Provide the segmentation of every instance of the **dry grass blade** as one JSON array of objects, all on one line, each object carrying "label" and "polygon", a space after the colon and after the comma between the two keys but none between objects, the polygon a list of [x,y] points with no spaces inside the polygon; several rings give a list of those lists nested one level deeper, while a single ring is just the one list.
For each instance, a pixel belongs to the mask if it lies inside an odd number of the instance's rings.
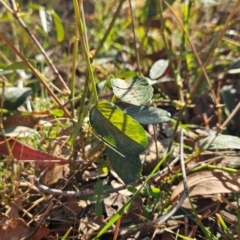
[{"label": "dry grass blade", "polygon": [[[187,37],[190,45],[197,60],[201,70],[203,73],[209,87],[213,96],[214,102],[217,106],[217,103],[218,105],[217,98],[214,91],[210,80],[206,71],[205,67],[202,63],[200,58],[195,47],[192,42],[188,33],[185,29],[182,23],[175,13],[174,12],[169,4],[165,1],[164,0],[165,5],[169,8],[174,15],[180,25]],[[190,94],[191,97],[194,96],[195,90],[200,82],[196,81]]]},{"label": "dry grass blade", "polygon": [[61,108],[63,110],[67,117],[71,117],[70,113],[69,112],[61,103],[58,98],[45,82],[46,81],[43,81],[41,77],[40,77],[37,69],[34,69],[34,68],[27,60],[14,46],[3,33],[0,32],[0,38],[14,51],[16,55],[20,57],[20,58],[29,68],[36,77],[43,85],[45,88]]},{"label": "dry grass blade", "polygon": [[71,93],[68,87],[57,69],[54,65],[53,63],[47,54],[42,46],[37,39],[27,27],[23,20],[20,18],[19,14],[11,9],[6,3],[1,0],[0,2],[4,5],[4,6],[17,20],[20,24],[25,30],[28,34],[33,40],[40,50],[46,59],[56,75],[63,85],[67,94]]},{"label": "dry grass blade", "polygon": [[[240,234],[238,227],[238,194],[232,194],[240,192],[239,150],[240,92],[240,61],[239,56],[240,28],[239,13],[240,0],[198,1],[161,0],[125,1],[82,1],[51,1],[46,4],[42,1],[0,1],[0,81],[1,92],[0,127],[4,137],[0,137],[0,192],[1,222],[5,222],[0,228],[0,233],[7,234],[3,229],[16,223],[18,230],[34,240],[67,239],[158,239],[182,238],[187,239],[233,239]],[[13,103],[21,99],[21,87],[28,88],[31,93],[13,109]],[[110,144],[115,154],[120,153],[121,158],[105,149]],[[107,109],[108,104],[116,106],[119,111]],[[8,89],[14,87],[13,94],[9,98]],[[19,237],[15,229],[10,228],[15,237]],[[163,110],[167,115],[161,115],[159,110]],[[142,80],[137,82],[139,73]],[[11,235],[1,235],[8,239]],[[226,222],[225,227],[221,216]],[[104,115],[104,125],[101,119]]]}]

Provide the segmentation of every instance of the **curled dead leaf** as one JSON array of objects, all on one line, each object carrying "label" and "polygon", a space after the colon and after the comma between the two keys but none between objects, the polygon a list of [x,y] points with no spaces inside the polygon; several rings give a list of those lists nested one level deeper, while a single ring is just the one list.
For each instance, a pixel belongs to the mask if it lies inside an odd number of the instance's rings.
[{"label": "curled dead leaf", "polygon": [[[204,171],[195,173],[188,176],[187,179],[189,193],[189,197],[200,196],[223,193],[227,193],[240,192],[240,179],[238,175],[226,172],[220,170],[216,170],[214,171]],[[171,202],[177,201],[181,194],[183,193],[184,189],[183,182],[180,182],[176,188],[174,190],[171,196]],[[189,203],[189,199],[187,198],[184,202],[182,206],[186,208],[191,208],[191,205]]]}]

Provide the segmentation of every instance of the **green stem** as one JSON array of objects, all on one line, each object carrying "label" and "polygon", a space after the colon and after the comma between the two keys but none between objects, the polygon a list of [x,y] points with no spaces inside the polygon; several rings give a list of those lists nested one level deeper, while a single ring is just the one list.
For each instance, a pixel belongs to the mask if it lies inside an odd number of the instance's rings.
[{"label": "green stem", "polygon": [[170,47],[168,41],[166,37],[165,30],[165,21],[162,13],[163,13],[162,1],[161,0],[159,4],[160,8],[160,19],[162,31],[162,38],[166,49],[166,53],[169,60],[169,66],[173,75],[174,80],[176,88],[177,88],[178,99],[181,99],[180,86],[178,82],[178,80],[177,76],[175,72],[174,65],[172,59],[172,55]]},{"label": "green stem", "polygon": [[93,58],[95,58],[98,54],[102,48],[102,47],[110,33],[115,23],[115,22],[119,15],[122,8],[122,6],[125,1],[126,0],[120,0],[119,4],[117,8],[116,12],[115,12],[110,24],[102,39],[99,44],[94,54]]},{"label": "green stem", "polygon": [[[75,13],[76,21],[79,33],[84,56],[86,61],[87,68],[90,80],[92,85],[92,89],[95,103],[96,105],[98,102],[98,98],[95,81],[91,64],[88,47],[87,42],[88,41],[86,35],[85,29],[83,23],[84,22],[83,20],[84,16],[82,15],[83,11],[80,11],[79,5],[77,0],[73,0],[74,9]],[[82,0],[80,1],[81,9],[82,7]]]},{"label": "green stem", "polygon": [[178,128],[180,124],[183,114],[186,109],[187,105],[187,101],[184,106],[183,105],[182,109],[180,109],[178,116],[178,118],[174,126],[174,128],[171,138],[171,140],[168,146],[167,152],[171,152],[170,151],[174,142],[174,140],[178,132]]},{"label": "green stem", "polygon": [[78,51],[79,33],[78,29],[76,27],[75,32],[75,37],[74,42],[73,55],[72,72],[71,80],[70,85],[70,89],[71,91],[69,99],[70,100],[71,112],[73,118],[74,116],[74,112],[75,108],[74,103],[75,90],[76,74],[76,69],[77,61]]}]

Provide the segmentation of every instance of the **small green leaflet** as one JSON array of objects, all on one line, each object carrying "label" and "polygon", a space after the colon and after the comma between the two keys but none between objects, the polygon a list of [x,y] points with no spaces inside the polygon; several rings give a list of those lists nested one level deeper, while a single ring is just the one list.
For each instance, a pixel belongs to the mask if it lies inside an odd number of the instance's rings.
[{"label": "small green leaflet", "polygon": [[151,79],[156,79],[162,76],[165,72],[169,64],[169,61],[167,60],[161,59],[157,61],[152,65],[152,66],[150,70],[150,73],[149,74]]},{"label": "small green leaflet", "polygon": [[156,124],[170,121],[171,117],[171,114],[168,112],[162,109],[153,107],[145,106],[134,106],[124,110],[124,112],[132,117],[136,120],[141,124]]},{"label": "small green leaflet", "polygon": [[205,149],[240,149],[240,138],[235,136],[227,135],[211,135],[207,137],[200,141],[200,148]]},{"label": "small green leaflet", "polygon": [[111,80],[113,91],[117,98],[119,98],[121,101],[129,103],[137,106],[142,105],[150,101],[153,95],[153,89],[151,85],[149,85],[148,81],[145,77],[141,76],[135,76],[135,77],[124,80],[115,78]]},{"label": "small green leaflet", "polygon": [[[24,103],[27,98],[27,97],[31,95],[31,88],[23,87],[25,88],[10,87],[6,87],[4,90],[4,108],[11,111],[15,111],[18,107]],[[2,92],[0,92],[0,98],[2,98]]]}]

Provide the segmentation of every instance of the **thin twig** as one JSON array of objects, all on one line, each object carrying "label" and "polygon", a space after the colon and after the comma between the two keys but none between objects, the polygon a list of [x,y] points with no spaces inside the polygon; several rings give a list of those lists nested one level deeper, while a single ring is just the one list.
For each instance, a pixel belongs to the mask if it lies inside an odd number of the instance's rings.
[{"label": "thin twig", "polygon": [[54,206],[54,205],[53,201],[50,201],[50,204],[49,202],[44,212],[43,213],[42,215],[41,213],[41,217],[37,225],[34,229],[25,239],[32,239],[32,238],[36,233],[37,232],[44,221],[49,216],[50,212]]},{"label": "thin twig", "polygon": [[214,52],[217,47],[219,43],[222,39],[224,35],[227,30],[228,26],[240,4],[240,0],[237,0],[232,12],[230,14],[222,30],[217,39],[217,40],[214,45],[212,49],[213,49],[210,53],[206,61],[202,67],[201,66],[201,70],[192,88],[190,95],[192,96],[194,95],[201,80],[202,75],[204,72],[206,67],[209,63],[213,56]]},{"label": "thin twig", "polygon": [[68,87],[57,69],[50,58],[49,57],[42,46],[41,45],[37,39],[33,34],[27,27],[23,20],[21,19],[17,11],[11,9],[4,1],[0,0],[0,1],[4,6],[16,19],[27,33],[33,41],[37,46],[46,59],[52,69],[54,73],[57,77],[59,80],[63,85],[67,94],[71,93]]},{"label": "thin twig", "polygon": [[238,111],[239,111],[240,107],[240,102],[239,102],[232,112],[225,121],[219,128],[218,134],[219,133],[224,130],[224,129],[229,123]]},{"label": "thin twig", "polygon": [[187,198],[188,194],[186,178],[186,173],[184,164],[183,149],[183,137],[182,130],[181,130],[180,149],[180,158],[182,171],[183,175],[184,187],[184,191],[179,201],[175,207],[168,213],[162,216],[161,217],[147,223],[142,224],[137,228],[136,228],[131,231],[129,231],[125,234],[124,234],[120,240],[124,240],[129,238],[128,237],[134,234],[140,230],[141,229],[152,229],[153,227],[157,227],[165,222],[179,209],[186,198]]},{"label": "thin twig", "polygon": [[112,19],[110,23],[108,28],[105,33],[96,50],[92,58],[92,59],[96,57],[100,51],[102,49],[103,45],[104,44],[112,29],[114,25],[116,20],[119,15],[122,8],[123,4],[126,0],[120,0],[119,4],[115,13],[114,14]]},{"label": "thin twig", "polygon": [[49,87],[45,81],[39,76],[39,74],[38,70],[33,67],[27,60],[15,47],[0,30],[0,37],[13,51],[16,55],[20,57],[20,58],[29,68],[36,77],[42,84],[48,92],[53,98],[62,110],[63,110],[67,117],[71,117],[70,113],[68,111],[61,103],[58,98],[54,93]]},{"label": "thin twig", "polygon": [[187,178],[186,175],[184,160],[183,145],[183,131],[181,128],[180,135],[180,160],[182,172],[184,188],[184,191],[179,201],[172,210],[168,213],[159,218],[154,220],[153,223],[157,225],[160,225],[167,221],[181,206],[186,198],[187,198],[188,194]]},{"label": "thin twig", "polygon": [[120,225],[121,221],[121,217],[117,220],[114,232],[113,240],[117,240],[119,233]]},{"label": "thin twig", "polygon": [[[80,198],[78,197],[91,196],[97,195],[95,190],[91,190],[75,191],[65,191],[57,189],[50,188],[40,183],[40,180],[43,175],[45,171],[43,171],[38,178],[32,178],[31,176],[31,179],[39,190],[40,191],[44,193],[56,196],[73,197]],[[103,190],[102,195],[107,194],[124,190],[130,185],[133,186],[137,186],[141,184],[145,179],[143,176],[142,178],[135,182],[116,188],[105,190]],[[168,172],[170,168],[174,166],[175,164],[179,159],[180,158],[175,158],[170,164],[169,166],[160,171],[153,175],[152,180],[153,180],[159,177],[163,176]]]},{"label": "thin twig", "polygon": [[[178,17],[174,12],[170,5],[164,0],[165,5],[166,5],[175,17],[181,27],[186,35],[186,36],[188,39],[190,45],[199,65],[201,69],[202,74],[203,73],[206,80],[211,91],[213,98],[215,104],[217,105],[217,99],[215,94],[213,90],[211,82],[207,74],[206,69],[205,70],[206,65],[203,65],[201,61],[200,57],[199,57],[194,45],[193,44],[190,38],[188,33],[184,27],[184,26],[181,21]],[[195,92],[193,90],[195,89],[193,89],[190,94],[190,97],[192,97]],[[194,85],[194,86],[198,86],[198,84],[196,85],[196,81]]]}]

